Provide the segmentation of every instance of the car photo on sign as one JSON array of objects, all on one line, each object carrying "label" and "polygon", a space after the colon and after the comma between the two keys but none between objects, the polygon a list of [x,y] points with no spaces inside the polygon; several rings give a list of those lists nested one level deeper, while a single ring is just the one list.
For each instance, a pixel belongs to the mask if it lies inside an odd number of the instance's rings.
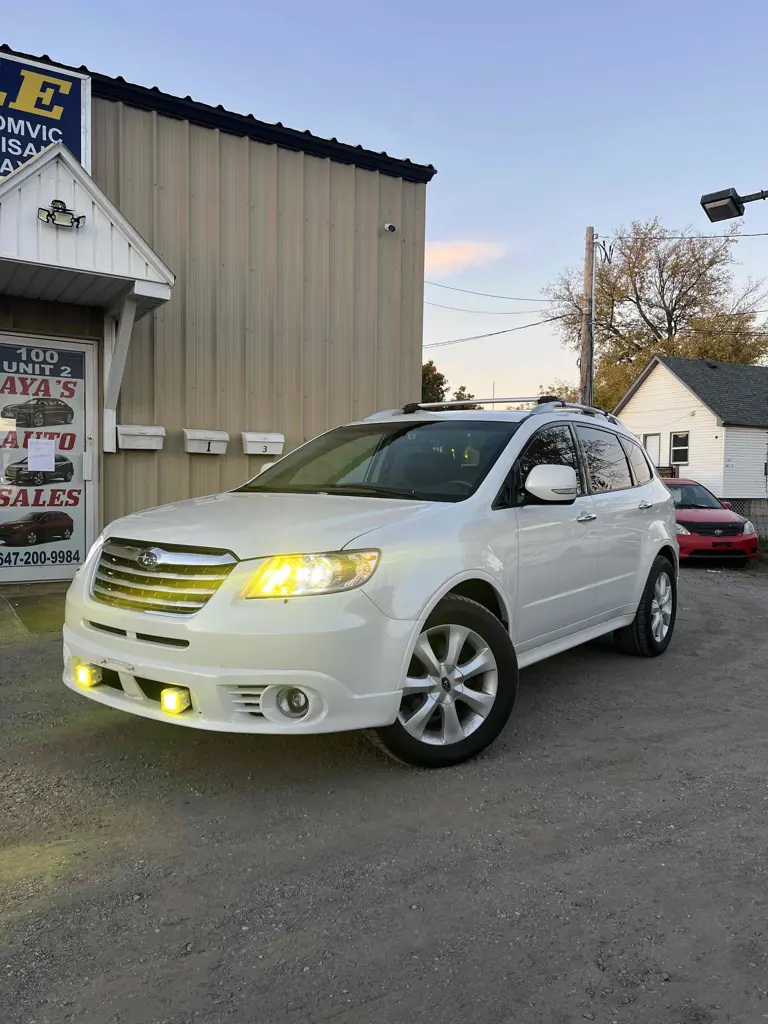
[{"label": "car photo on sign", "polygon": [[33,470],[29,468],[27,458],[12,463],[7,466],[4,473],[4,482],[13,485],[33,485],[38,486],[59,481],[68,482],[72,480],[74,475],[74,466],[70,459],[59,455],[55,457],[53,470]]},{"label": "car photo on sign", "polygon": [[66,403],[60,399],[50,398],[31,399],[26,402],[6,406],[0,410],[0,417],[5,420],[15,421],[16,426],[27,426],[40,427],[48,425],[59,425],[72,423],[74,419],[74,410]]},{"label": "car photo on sign", "polygon": [[59,540],[69,540],[72,534],[74,525],[73,519],[66,513],[55,511],[29,513],[15,520],[0,522],[0,541],[10,546],[34,545]]}]

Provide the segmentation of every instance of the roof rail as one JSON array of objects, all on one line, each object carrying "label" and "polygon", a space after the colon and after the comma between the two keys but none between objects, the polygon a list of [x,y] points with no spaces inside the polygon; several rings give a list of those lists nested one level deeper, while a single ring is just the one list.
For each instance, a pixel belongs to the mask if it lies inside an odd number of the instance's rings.
[{"label": "roof rail", "polygon": [[579,412],[584,415],[593,416],[604,416],[610,423],[619,424],[619,420],[611,414],[599,408],[576,403],[567,402],[563,400],[552,399],[547,401],[539,403],[536,408],[530,411],[529,415],[533,415],[555,411],[560,408],[569,411]]},{"label": "roof rail", "polygon": [[408,415],[423,410],[440,410],[444,408],[459,407],[465,407],[469,405],[484,405],[508,403],[535,403],[539,401],[539,396],[526,396],[522,397],[503,397],[487,399],[481,399],[473,397],[457,400],[427,403],[408,403],[401,410],[402,414]]}]

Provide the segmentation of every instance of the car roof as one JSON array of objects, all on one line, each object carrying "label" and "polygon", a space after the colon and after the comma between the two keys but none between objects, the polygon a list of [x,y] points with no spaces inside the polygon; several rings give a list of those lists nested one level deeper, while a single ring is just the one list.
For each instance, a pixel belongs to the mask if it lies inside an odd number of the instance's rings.
[{"label": "car roof", "polygon": [[546,409],[541,406],[531,409],[491,410],[434,410],[420,409],[411,413],[404,413],[399,410],[387,410],[348,425],[356,425],[365,423],[386,422],[404,423],[413,422],[437,422],[442,421],[461,422],[469,424],[483,422],[506,422],[519,424],[531,418],[542,419],[542,424],[554,421],[577,423],[588,426],[601,426],[611,429],[640,443],[638,438],[623,424],[606,414],[594,414],[571,408]]}]

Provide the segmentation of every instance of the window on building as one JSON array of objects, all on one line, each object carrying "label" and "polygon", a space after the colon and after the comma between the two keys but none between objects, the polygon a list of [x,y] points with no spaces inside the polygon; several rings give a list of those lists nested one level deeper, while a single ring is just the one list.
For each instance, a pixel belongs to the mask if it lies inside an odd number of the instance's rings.
[{"label": "window on building", "polygon": [[689,432],[671,433],[671,446],[670,465],[687,465],[689,461]]},{"label": "window on building", "polygon": [[621,490],[633,486],[627,457],[617,435],[608,431],[595,428],[577,426],[576,431],[585,457],[590,487],[593,493]]}]

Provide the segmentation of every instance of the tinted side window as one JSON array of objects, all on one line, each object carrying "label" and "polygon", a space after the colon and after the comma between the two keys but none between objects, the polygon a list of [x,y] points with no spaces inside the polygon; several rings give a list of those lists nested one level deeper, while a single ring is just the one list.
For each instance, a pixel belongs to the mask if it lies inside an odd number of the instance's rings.
[{"label": "tinted side window", "polygon": [[554,425],[541,429],[529,442],[519,459],[521,481],[523,486],[528,475],[534,466],[543,464],[571,466],[576,473],[579,484],[579,493],[582,493],[577,453],[569,427],[565,425]]},{"label": "tinted side window", "polygon": [[577,425],[576,430],[584,453],[591,490],[596,493],[618,490],[631,487],[632,483],[628,462],[618,436],[608,431]]},{"label": "tinted side window", "polygon": [[650,469],[646,458],[640,446],[625,438],[622,438],[622,443],[628,456],[630,462],[638,485],[642,485],[648,483],[652,478],[652,473]]}]

